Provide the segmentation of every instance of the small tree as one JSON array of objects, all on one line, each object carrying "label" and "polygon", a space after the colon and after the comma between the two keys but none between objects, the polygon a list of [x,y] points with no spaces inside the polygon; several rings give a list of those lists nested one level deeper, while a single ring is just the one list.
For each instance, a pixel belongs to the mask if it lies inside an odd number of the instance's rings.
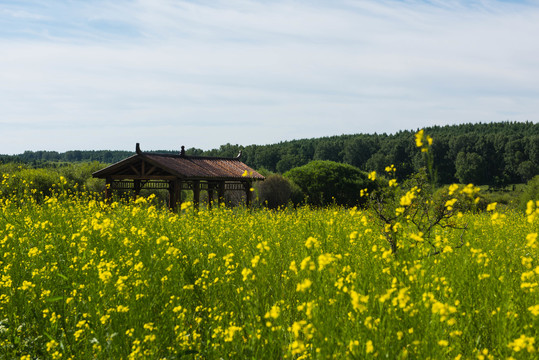
[{"label": "small tree", "polygon": [[526,187],[519,200],[521,210],[525,210],[529,201],[535,202],[539,200],[539,175],[537,175],[527,182]]},{"label": "small tree", "polygon": [[[422,247],[426,254],[432,255],[445,251],[450,251],[454,248],[462,246],[464,233],[468,224],[462,224],[458,215],[463,204],[472,204],[479,200],[476,196],[479,189],[471,184],[464,186],[454,184],[448,187],[446,191],[435,192],[435,175],[433,170],[432,157],[429,150],[433,140],[421,130],[415,136],[416,145],[421,151],[425,166],[402,185],[397,183],[395,175],[397,170],[392,164],[384,169],[390,179],[386,188],[371,192],[368,196],[368,206],[371,210],[375,222],[379,224],[383,236],[387,241],[393,254],[397,254],[400,249],[407,248]],[[459,241],[452,241],[448,240],[449,230],[461,230]],[[369,178],[373,181],[378,177],[374,171],[369,174]]]},{"label": "small tree", "polygon": [[296,203],[301,201],[301,191],[298,186],[281,175],[277,174],[272,174],[267,176],[265,180],[256,184],[257,194],[258,192],[259,201],[271,209],[275,209],[281,206],[286,206],[289,202]]},{"label": "small tree", "polygon": [[360,196],[363,189],[367,188],[372,191],[378,184],[368,181],[366,173],[351,165],[328,161],[317,160],[293,169],[284,174],[285,177],[291,180],[298,185],[310,204],[319,206],[323,206],[335,203],[342,205],[353,206],[364,204],[366,200]]}]

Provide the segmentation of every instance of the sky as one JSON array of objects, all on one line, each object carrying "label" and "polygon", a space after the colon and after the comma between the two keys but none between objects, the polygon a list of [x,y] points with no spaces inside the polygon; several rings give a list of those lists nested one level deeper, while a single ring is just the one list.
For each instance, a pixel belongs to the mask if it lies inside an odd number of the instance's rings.
[{"label": "sky", "polygon": [[0,154],[17,154],[29,150],[134,150],[137,141],[143,150],[178,150],[181,146],[211,149],[227,143],[243,145],[276,143],[287,140],[359,133],[392,133],[435,125],[508,121],[539,121],[539,0],[520,1],[482,0],[289,0],[71,0],[0,0]]}]

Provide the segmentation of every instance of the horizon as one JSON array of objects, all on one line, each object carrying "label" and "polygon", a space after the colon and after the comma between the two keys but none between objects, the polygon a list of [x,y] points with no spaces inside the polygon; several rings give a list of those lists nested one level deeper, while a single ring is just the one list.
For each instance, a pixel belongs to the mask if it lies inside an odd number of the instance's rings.
[{"label": "horizon", "polygon": [[146,149],[175,149],[183,145],[210,151],[228,143],[245,146],[353,134],[395,133],[403,130],[474,123],[536,122],[539,114],[539,50],[535,36],[539,31],[539,0],[503,0],[438,2],[425,0],[306,1],[206,0],[117,0],[93,0],[82,3],[32,0],[23,2],[0,0],[0,45],[3,49],[0,78],[0,154],[14,155],[29,151],[65,151],[133,148],[137,141]]}]

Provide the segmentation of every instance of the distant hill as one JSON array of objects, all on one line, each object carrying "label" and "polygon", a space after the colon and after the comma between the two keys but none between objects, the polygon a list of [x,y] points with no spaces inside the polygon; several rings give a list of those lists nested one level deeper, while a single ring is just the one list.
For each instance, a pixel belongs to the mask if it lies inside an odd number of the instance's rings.
[{"label": "distant hill", "polygon": [[[532,122],[499,122],[428,127],[424,130],[434,138],[433,151],[438,180],[442,184],[457,182],[504,186],[508,184],[526,182],[539,172],[539,125]],[[242,150],[242,160],[253,168],[283,173],[295,167],[303,165],[313,160],[329,160],[351,164],[364,170],[375,170],[382,173],[387,165],[394,164],[398,170],[398,178],[404,179],[420,167],[420,155],[415,146],[413,135],[418,129],[402,131],[394,134],[359,134],[295,140],[268,145],[250,145],[246,146],[227,144],[208,151],[194,148],[185,150],[188,154],[195,155],[234,157]],[[82,151],[76,150],[61,153],[53,151],[28,151],[18,155],[0,155],[0,163],[15,162],[30,164],[37,167],[49,162],[68,162],[97,161],[105,163],[114,163],[134,154],[134,152],[101,150],[95,151]]]}]

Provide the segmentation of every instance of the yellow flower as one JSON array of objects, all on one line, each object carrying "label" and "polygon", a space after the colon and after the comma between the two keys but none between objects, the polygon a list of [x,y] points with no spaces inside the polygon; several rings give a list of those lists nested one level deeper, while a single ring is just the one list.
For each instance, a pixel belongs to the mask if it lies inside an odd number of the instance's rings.
[{"label": "yellow flower", "polygon": [[259,255],[255,255],[251,260],[251,264],[254,269],[258,264],[260,260],[260,256]]},{"label": "yellow flower", "polygon": [[319,246],[319,244],[318,240],[313,237],[310,237],[306,240],[305,245],[308,248],[315,247],[315,248]]},{"label": "yellow flower", "polygon": [[373,352],[374,350],[373,342],[370,340],[369,339],[366,343],[366,353],[368,354]]},{"label": "yellow flower", "polygon": [[390,180],[389,181],[389,187],[396,187],[398,184],[396,180],[397,179],[392,179]]},{"label": "yellow flower", "polygon": [[535,342],[535,338],[533,337],[528,337],[525,335],[521,335],[520,337],[514,340],[507,345],[507,346],[515,352],[518,352],[525,349],[530,353],[535,352],[534,344]]},{"label": "yellow flower", "polygon": [[487,209],[485,210],[490,211],[494,211],[496,209],[497,203],[498,202],[495,202],[491,203],[487,205]]},{"label": "yellow flower", "polygon": [[526,236],[527,243],[527,247],[534,248],[534,249],[537,248],[537,241],[538,233],[531,233]]},{"label": "yellow flower", "polygon": [[418,242],[422,242],[424,241],[423,236],[424,234],[421,232],[417,233],[419,234],[410,234],[410,238]]},{"label": "yellow flower", "polygon": [[448,191],[448,195],[452,196],[454,192],[458,190],[459,186],[456,184],[452,184],[451,186],[450,184]]},{"label": "yellow flower", "polygon": [[42,252],[36,247],[31,248],[28,252],[28,257],[33,257],[38,255]]},{"label": "yellow flower", "polygon": [[[253,273],[251,269],[245,268],[242,271],[243,281],[247,281],[252,274]],[[253,279],[254,279],[254,275],[250,278]]]},{"label": "yellow flower", "polygon": [[50,352],[54,349],[60,344],[54,340],[50,340],[50,341],[46,343],[46,347],[48,352]]},{"label": "yellow flower", "polygon": [[305,279],[305,280],[298,284],[296,288],[296,291],[299,292],[303,292],[307,290],[307,289],[311,287],[312,283],[313,282],[309,279]]},{"label": "yellow flower", "polygon": [[438,345],[439,345],[443,347],[447,347],[449,344],[450,343],[446,340],[440,340],[438,341]]},{"label": "yellow flower", "polygon": [[405,195],[401,197],[400,201],[400,205],[403,206],[410,206],[412,203],[413,199],[415,199],[417,195],[416,195],[419,191],[420,190],[416,187],[414,187],[408,191]]},{"label": "yellow flower", "polygon": [[181,205],[181,209],[182,211],[190,208],[191,206],[192,208],[193,203],[189,201],[187,202],[183,202]]},{"label": "yellow flower", "polygon": [[326,253],[327,254],[323,254],[319,255],[318,260],[319,267],[319,271],[323,270],[324,266],[325,267],[335,260],[335,258],[332,254]]},{"label": "yellow flower", "polygon": [[278,318],[280,314],[280,310],[279,306],[274,305],[265,315],[266,320],[267,318],[271,318],[276,319]]},{"label": "yellow flower", "polygon": [[368,174],[368,179],[372,181],[375,181],[376,177],[376,171],[373,171]]},{"label": "yellow flower", "polygon": [[368,309],[367,308],[364,304],[368,303],[369,296],[367,295],[362,295],[353,290],[350,291],[351,301],[354,310],[358,311],[362,313],[366,311]]},{"label": "yellow flower", "polygon": [[24,280],[22,286],[20,288],[21,290],[25,290],[30,289],[34,287],[35,287],[35,283],[34,285],[32,282]]},{"label": "yellow flower", "polygon": [[316,266],[313,261],[312,261],[310,256],[309,256],[302,260],[302,261],[300,264],[300,266],[301,270],[305,270],[307,268],[310,270],[315,270],[316,268]]},{"label": "yellow flower", "polygon": [[527,309],[532,313],[533,316],[538,316],[539,314],[539,303],[538,305],[531,306]]},{"label": "yellow flower", "polygon": [[444,254],[445,253],[449,253],[454,251],[453,250],[451,246],[445,246],[443,249]]},{"label": "yellow flower", "polygon": [[235,333],[242,330],[242,327],[238,327],[238,326],[233,325],[229,327],[224,331],[224,341],[226,342],[230,342],[233,340]]},{"label": "yellow flower", "polygon": [[103,315],[100,319],[100,321],[104,326],[110,318],[110,315]]},{"label": "yellow flower", "polygon": [[80,337],[81,337],[84,332],[84,329],[80,329],[80,330],[75,331],[74,335],[75,339],[75,341],[78,341]]},{"label": "yellow flower", "polygon": [[120,313],[124,313],[129,311],[129,308],[127,306],[119,305],[118,305],[116,309],[117,312]]},{"label": "yellow flower", "polygon": [[448,211],[452,211],[453,209],[454,204],[457,202],[457,199],[453,199],[446,201],[445,206],[446,207]]},{"label": "yellow flower", "polygon": [[422,147],[423,145],[424,130],[422,128],[420,131],[415,134],[415,137],[416,147]]}]

